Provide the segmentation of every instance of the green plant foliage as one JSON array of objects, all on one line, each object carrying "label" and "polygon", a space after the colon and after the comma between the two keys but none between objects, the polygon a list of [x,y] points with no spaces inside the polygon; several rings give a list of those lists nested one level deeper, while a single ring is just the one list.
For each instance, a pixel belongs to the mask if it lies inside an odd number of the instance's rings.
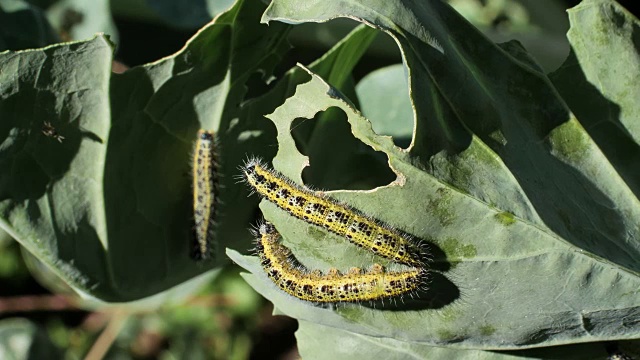
[{"label": "green plant foliage", "polygon": [[234,0],[183,0],[179,1],[171,0],[112,0],[111,5],[114,9],[114,13],[129,17],[160,21],[166,24],[179,28],[196,29],[202,26],[219,14],[223,12],[233,5]]},{"label": "green plant foliage", "polygon": [[67,41],[91,38],[96,33],[103,32],[109,35],[112,41],[118,42],[118,33],[111,17],[110,5],[110,1],[106,0],[56,0],[47,6],[46,14],[49,21],[56,30],[63,41]]},{"label": "green plant foliage", "polygon": [[37,359],[51,359],[60,358],[61,352],[50,340],[46,333],[36,325],[25,319],[19,318],[8,318],[0,321],[0,358],[8,360]]},{"label": "green plant foliage", "polygon": [[[93,40],[59,45],[31,51],[0,53],[0,167],[6,170],[0,173],[0,226],[77,290],[105,301],[129,301],[156,294],[228,261],[221,250],[228,246],[240,249],[249,248],[246,225],[253,216],[256,200],[246,200],[246,189],[236,185],[233,176],[247,151],[269,158],[274,150],[267,145],[268,123],[261,118],[262,112],[242,105],[251,75],[260,70],[267,77],[288,46],[284,38],[289,27],[281,24],[259,25],[259,17],[264,9],[258,1],[237,1],[234,7],[204,28],[178,53],[152,64],[132,69],[121,75],[111,73],[112,45],[104,35],[96,36]],[[197,264],[188,257],[191,240],[190,178],[189,173],[191,147],[198,128],[215,129],[220,137],[223,188],[220,225],[216,233],[216,258],[212,263]],[[59,141],[43,133],[48,122],[63,139]]]},{"label": "green plant foliage", "polygon": [[8,244],[13,240],[9,234],[4,231],[5,230],[0,229],[0,249],[4,248]]},{"label": "green plant foliage", "polygon": [[[475,0],[450,0],[448,3],[475,26],[483,26],[487,27],[499,21],[506,23],[504,26],[516,28],[524,28],[529,26],[527,13],[523,5],[518,2],[513,2],[498,0],[489,0],[482,2]],[[548,1],[537,1],[547,3],[543,4],[549,6]]]},{"label": "green plant foliage", "polygon": [[58,36],[48,22],[44,14],[40,9],[25,2],[17,0],[0,0],[0,41],[0,51],[11,50],[18,50],[42,47],[58,41]]},{"label": "green plant foliage", "polygon": [[61,41],[67,41],[90,38],[96,33],[103,32],[108,34],[112,40],[118,41],[118,33],[111,17],[110,5],[108,0],[53,0],[49,1],[29,0],[0,0],[0,22],[2,26],[0,30],[1,37],[8,37],[16,43],[9,42],[10,46],[3,48],[0,38],[0,50],[8,49],[16,50],[42,47],[49,44]]},{"label": "green plant foliage", "polygon": [[640,25],[633,16],[612,2],[592,2],[584,3],[570,10],[569,15],[572,25],[567,35],[572,45],[571,53],[565,63],[556,71],[549,75],[551,80],[581,124],[606,155],[608,160],[637,197],[640,192],[640,178],[637,173],[640,163],[640,107],[637,102],[640,97],[640,61],[637,57],[639,47]]},{"label": "green plant foliage", "polygon": [[[109,36],[43,47],[57,40],[41,14],[19,1],[0,0],[0,50],[0,78],[0,227],[33,255],[28,264],[36,275],[46,267],[85,298],[107,302],[127,302],[128,313],[184,299],[229,262],[222,250],[247,270],[246,281],[275,304],[278,312],[300,319],[299,346],[303,357],[404,358],[602,358],[606,352],[598,342],[640,338],[640,177],[640,133],[638,21],[612,0],[586,0],[570,11],[572,52],[564,65],[548,76],[519,42],[493,44],[442,0],[273,0],[268,8],[259,0],[229,2],[148,0],[125,2],[127,10],[183,28],[192,28],[219,14],[175,54],[117,75],[111,73],[114,46]],[[427,242],[433,255],[429,289],[394,302],[323,307],[299,301],[276,288],[262,270],[256,257],[240,255],[252,246],[246,229],[255,216],[258,199],[234,179],[239,165],[250,155],[260,156],[295,182],[334,191],[330,195]],[[193,141],[199,128],[213,129],[219,136],[222,188],[212,262],[195,263],[190,258],[192,218],[189,170]],[[284,242],[306,266],[317,269],[363,267],[379,262],[391,269],[401,268],[364,253],[340,238],[295,219],[267,202],[259,207],[282,234]],[[266,84],[288,48],[286,36],[292,24],[327,21],[344,17],[363,23],[311,65],[291,68],[276,84]],[[227,331],[208,320],[216,315],[203,308],[177,308],[163,320],[163,333],[175,343],[170,352],[181,358]],[[46,14],[65,41],[111,25],[105,2],[91,8],[85,0],[53,1]],[[405,63],[369,74],[356,87],[352,72],[380,32],[395,39]],[[231,281],[227,288],[243,298],[231,311],[246,320],[257,311],[255,294]],[[249,337],[241,331],[220,348],[245,356]],[[156,330],[132,320],[122,336]],[[36,327],[19,325],[25,344],[36,338]],[[22,32],[21,18],[30,20],[29,32]],[[199,356],[212,356],[208,349],[198,349]],[[0,333],[15,329],[2,323]],[[16,267],[8,263],[3,272],[10,273]],[[48,283],[60,282],[47,274]]]},{"label": "green plant foliage", "polygon": [[[326,110],[343,112],[353,136],[369,147],[388,156],[388,166],[398,175],[394,182],[367,192],[335,192],[331,195],[430,243],[433,257],[431,289],[414,300],[409,298],[386,307],[353,305],[324,308],[295,299],[279,291],[263,273],[257,259],[228,251],[233,260],[254,273],[245,279],[276,305],[280,312],[298,319],[377,338],[388,338],[416,344],[483,349],[517,349],[603,340],[638,338],[640,329],[640,208],[635,187],[639,174],[624,175],[615,159],[626,154],[602,146],[585,131],[586,122],[572,114],[548,77],[517,42],[494,45],[447,5],[439,1],[410,2],[396,1],[312,1],[274,0],[263,17],[263,21],[320,22],[347,16],[380,29],[398,41],[408,70],[415,123],[412,145],[405,151],[395,146],[389,137],[378,136],[346,97],[311,71],[312,80],[297,87],[296,94],[268,116],[278,128],[278,153],[273,162],[276,169],[301,184],[301,173],[308,163],[340,162],[351,153],[337,154],[332,150],[307,158],[300,153],[290,133],[294,119],[311,119]],[[371,257],[342,240],[294,219],[271,204],[263,203],[261,207],[266,218],[274,223],[296,255],[310,268],[365,266],[372,263]],[[612,1],[586,0],[572,12],[572,41],[578,38],[577,33],[591,31],[591,27],[575,24],[595,17],[602,28],[638,29],[638,22]],[[633,97],[616,103],[622,114],[638,114],[637,82],[630,81],[623,84],[625,91],[608,94],[612,89],[600,85],[602,96]],[[638,48],[631,40],[612,40],[627,50],[624,62],[636,67]],[[613,122],[627,128],[636,149],[637,115]],[[604,31],[610,36],[629,37],[634,31]]]},{"label": "green plant foliage", "polygon": [[396,140],[396,144],[406,148],[410,143],[413,132],[413,117],[411,104],[409,97],[406,73],[402,64],[397,64],[380,69],[370,73],[359,82],[356,88],[358,98],[363,115],[372,123],[373,129],[377,134],[391,136]]},{"label": "green plant foliage", "polygon": [[[299,351],[302,358],[325,359],[329,360],[338,358],[361,359],[386,359],[390,360],[421,359],[495,360],[563,359],[568,360],[601,360],[607,358],[608,354],[603,343],[577,344],[516,351],[496,351],[455,349],[443,347],[436,347],[413,342],[404,342],[389,338],[371,337],[304,321],[300,321],[299,329],[296,333]],[[331,349],[334,351],[327,352],[327,344],[332,344]]]}]

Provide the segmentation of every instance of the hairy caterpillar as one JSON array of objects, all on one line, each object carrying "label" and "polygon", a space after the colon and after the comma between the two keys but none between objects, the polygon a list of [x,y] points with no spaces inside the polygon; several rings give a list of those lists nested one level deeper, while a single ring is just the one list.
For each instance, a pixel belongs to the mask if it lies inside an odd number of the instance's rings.
[{"label": "hairy caterpillar", "polygon": [[192,173],[193,171],[193,202],[195,243],[193,248],[192,257],[197,260],[206,260],[212,256],[212,240],[215,210],[218,186],[218,175],[215,138],[214,132],[200,129],[198,133],[193,156]]},{"label": "hairy caterpillar", "polygon": [[422,247],[409,235],[394,229],[378,220],[367,216],[345,204],[319,193],[311,191],[296,184],[279,173],[270,169],[259,160],[254,158],[247,161],[242,169],[245,179],[259,195],[274,203],[294,216],[307,222],[324,228],[345,238],[356,245],[394,262],[410,266],[423,266],[425,262]]},{"label": "hairy caterpillar", "polygon": [[331,269],[326,275],[317,270],[310,271],[296,259],[288,248],[278,242],[280,235],[272,224],[265,223],[259,226],[257,237],[257,249],[261,264],[270,279],[281,289],[294,297],[304,300],[319,303],[330,303],[372,301],[381,299],[390,298],[414,292],[424,283],[427,271],[421,268],[415,268],[404,271],[385,272],[384,268],[378,264],[373,265],[370,270],[364,272],[358,268],[351,268],[348,273],[342,274],[336,269]]}]

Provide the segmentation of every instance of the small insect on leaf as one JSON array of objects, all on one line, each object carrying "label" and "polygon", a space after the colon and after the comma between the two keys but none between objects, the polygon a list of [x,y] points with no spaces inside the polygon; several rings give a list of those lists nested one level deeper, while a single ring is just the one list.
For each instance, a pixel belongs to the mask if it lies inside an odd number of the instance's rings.
[{"label": "small insect on leaf", "polygon": [[65,138],[64,136],[60,135],[50,122],[44,122],[42,129],[42,132],[45,136],[50,137],[56,140],[61,143],[62,143]]}]

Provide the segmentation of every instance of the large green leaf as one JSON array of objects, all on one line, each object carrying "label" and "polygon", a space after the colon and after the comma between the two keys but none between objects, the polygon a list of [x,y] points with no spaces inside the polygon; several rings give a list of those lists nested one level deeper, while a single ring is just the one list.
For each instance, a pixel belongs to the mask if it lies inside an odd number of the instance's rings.
[{"label": "large green leaf", "polygon": [[[411,146],[406,152],[394,146],[390,138],[378,136],[347,99],[316,76],[298,88],[295,95],[268,117],[278,126],[278,153],[273,163],[278,170],[300,184],[302,168],[327,159],[301,156],[289,134],[293,119],[310,118],[332,107],[344,112],[354,136],[373,149],[385,153],[398,179],[389,185],[366,192],[333,192],[335,197],[430,243],[434,254],[431,289],[417,299],[382,308],[354,305],[323,308],[297,300],[279,291],[263,273],[257,259],[230,253],[233,259],[253,273],[245,278],[286,314],[307,321],[371,336],[425,344],[490,349],[512,349],[604,340],[637,338],[640,333],[640,204],[627,179],[620,176],[608,156],[585,131],[579,119],[572,115],[545,74],[516,42],[495,46],[442,1],[312,1],[274,0],[262,19],[288,22],[325,21],[344,15],[384,30],[399,43],[408,69],[416,125]],[[313,268],[364,266],[372,262],[371,256],[335,237],[291,217],[269,203],[260,206],[302,262]],[[585,4],[607,3],[616,8],[615,2],[586,0]],[[627,105],[637,108],[637,101]]]},{"label": "large green leaf", "polygon": [[[0,188],[0,225],[31,252],[77,290],[106,301],[129,301],[156,294],[227,262],[221,250],[228,246],[247,250],[250,241],[245,227],[254,214],[256,199],[246,200],[246,189],[236,185],[233,176],[247,151],[268,157],[273,150],[266,145],[274,136],[268,122],[255,112],[242,105],[250,76],[257,72],[268,76],[288,46],[284,38],[289,27],[281,24],[259,25],[259,16],[265,7],[257,0],[237,1],[234,7],[204,28],[178,53],[154,63],[132,69],[121,75],[111,73],[112,45],[104,35],[90,41],[71,43],[36,50],[0,53]],[[216,129],[220,139],[222,192],[214,245],[216,259],[199,265],[187,256],[191,246],[192,212],[190,204],[190,153],[198,128]],[[49,122],[64,139],[60,142],[42,133],[45,122]]]},{"label": "large green leaf", "polygon": [[[408,148],[413,132],[413,117],[411,104],[409,97],[406,72],[402,64],[397,64],[380,69],[370,73],[359,82],[356,89],[362,112],[367,119],[372,122],[373,130],[378,134],[392,136],[397,145]],[[395,94],[391,98],[389,94]]]},{"label": "large green leaf", "polygon": [[[383,338],[367,336],[304,321],[299,321],[299,327],[296,336],[299,351],[302,358],[311,358],[319,360],[346,359],[358,360],[377,359],[394,360],[415,359],[446,360],[450,359],[463,360],[518,360],[541,359],[585,360],[601,360],[607,358],[608,354],[604,343],[594,343],[570,345],[513,351],[496,351],[455,349],[444,347],[438,347],[412,342],[404,342],[389,338]],[[331,344],[331,351],[327,351],[327,344]]]},{"label": "large green leaf", "polygon": [[550,75],[551,79],[563,98],[586,130],[606,155],[608,159],[636,196],[640,193],[640,178],[637,173],[640,168],[640,107],[637,102],[640,97],[640,57],[640,43],[638,39],[640,32],[640,25],[634,17],[618,5],[609,1],[588,1],[570,10],[569,15],[572,26],[568,34],[572,47],[571,54],[561,68]]},{"label": "large green leaf", "polygon": [[[296,145],[300,151],[311,156],[324,153],[324,158],[328,158],[327,154],[349,154],[349,156],[341,156],[337,162],[318,164],[314,172],[306,175],[317,185],[327,188],[346,186],[360,188],[379,183],[380,179],[369,176],[381,167],[380,160],[367,148],[362,147],[360,141],[354,138],[340,112],[326,112],[321,114],[313,121],[303,120],[292,124],[291,132],[296,140]],[[378,33],[371,28],[361,25],[348,34],[324,55],[309,65],[313,71],[325,78],[335,87],[346,93],[356,94],[350,74]],[[272,113],[287,98],[294,94],[296,86],[307,81],[309,76],[305,71],[298,67],[294,67],[287,72],[271,91],[251,103],[251,110],[264,114]],[[359,168],[361,172],[351,172],[349,178],[337,178],[334,174],[346,168]],[[276,150],[275,143],[271,149]]]}]

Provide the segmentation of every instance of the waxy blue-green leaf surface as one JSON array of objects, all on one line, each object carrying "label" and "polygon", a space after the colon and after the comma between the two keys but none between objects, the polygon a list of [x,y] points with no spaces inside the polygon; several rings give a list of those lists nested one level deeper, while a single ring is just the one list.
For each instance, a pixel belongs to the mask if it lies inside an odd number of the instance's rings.
[{"label": "waxy blue-green leaf surface", "polygon": [[409,99],[406,71],[401,63],[373,71],[361,80],[356,87],[361,112],[372,123],[373,129],[378,135],[391,135],[398,146],[405,147],[409,146],[413,131],[413,117],[411,103]]},{"label": "waxy blue-green leaf surface", "polygon": [[[262,19],[296,23],[308,21],[322,22],[338,17],[349,17],[377,27],[396,39],[400,46],[410,76],[410,96],[414,108],[415,128],[411,145],[406,151],[394,146],[390,138],[375,135],[369,122],[338,92],[316,76],[296,89],[296,94],[269,116],[278,128],[278,153],[273,163],[276,169],[300,184],[302,168],[327,159],[307,158],[298,152],[289,133],[293,119],[310,118],[331,107],[344,111],[354,136],[373,149],[385,153],[397,178],[391,184],[366,192],[335,192],[330,194],[367,213],[430,243],[433,254],[431,288],[424,294],[383,306],[344,305],[333,309],[302,302],[278,290],[263,273],[256,258],[230,256],[253,273],[246,280],[275,304],[279,311],[296,318],[365,335],[431,345],[487,349],[513,349],[617,339],[630,339],[640,337],[640,202],[634,192],[631,181],[622,176],[577,117],[573,115],[547,77],[518,43],[492,44],[442,1],[273,1]],[[352,266],[365,267],[377,260],[345,241],[293,218],[269,203],[260,206],[301,261],[311,268],[329,269],[332,265],[344,270]],[[605,5],[620,10],[612,1],[586,1],[574,11],[589,11]],[[620,11],[625,20],[637,25],[637,20]],[[638,102],[627,102],[624,106],[637,107]]]},{"label": "waxy blue-green leaf surface", "polygon": [[[438,347],[412,342],[405,342],[390,338],[372,337],[312,323],[305,321],[300,321],[296,336],[298,350],[302,358],[311,358],[319,360],[345,359],[362,360],[374,359],[397,360],[415,359],[446,360],[450,359],[463,360],[523,360],[546,359],[581,360],[601,360],[607,358],[608,354],[604,343],[594,343],[569,345],[513,351],[497,351],[457,349],[445,347]],[[329,352],[327,344],[331,344]]]},{"label": "waxy blue-green leaf surface", "polygon": [[581,124],[605,154],[627,185],[636,195],[640,194],[640,178],[637,173],[640,168],[640,107],[637,102],[640,97],[640,60],[638,56],[640,45],[638,38],[640,31],[640,25],[635,18],[621,7],[610,1],[588,1],[568,11],[572,26],[567,35],[572,45],[571,54],[562,66],[549,76],[571,110],[580,120]]},{"label": "waxy blue-green leaf surface", "polygon": [[[91,40],[26,51],[0,53],[0,226],[78,291],[105,301],[130,301],[157,294],[227,262],[222,249],[228,246],[242,250],[249,248],[247,224],[254,214],[255,199],[246,199],[246,189],[235,184],[236,168],[248,152],[269,155],[268,121],[241,104],[245,97],[247,80],[258,71],[267,77],[288,47],[284,38],[289,27],[281,24],[259,25],[259,17],[264,8],[258,0],[237,1],[234,7],[201,30],[176,54],[118,75],[111,73],[113,46],[104,35]],[[222,188],[218,224],[214,236],[214,260],[199,264],[189,258],[192,242],[192,222],[190,165],[193,142],[199,128],[215,130],[219,136]],[[63,139],[45,136],[46,123],[50,123]]]}]

